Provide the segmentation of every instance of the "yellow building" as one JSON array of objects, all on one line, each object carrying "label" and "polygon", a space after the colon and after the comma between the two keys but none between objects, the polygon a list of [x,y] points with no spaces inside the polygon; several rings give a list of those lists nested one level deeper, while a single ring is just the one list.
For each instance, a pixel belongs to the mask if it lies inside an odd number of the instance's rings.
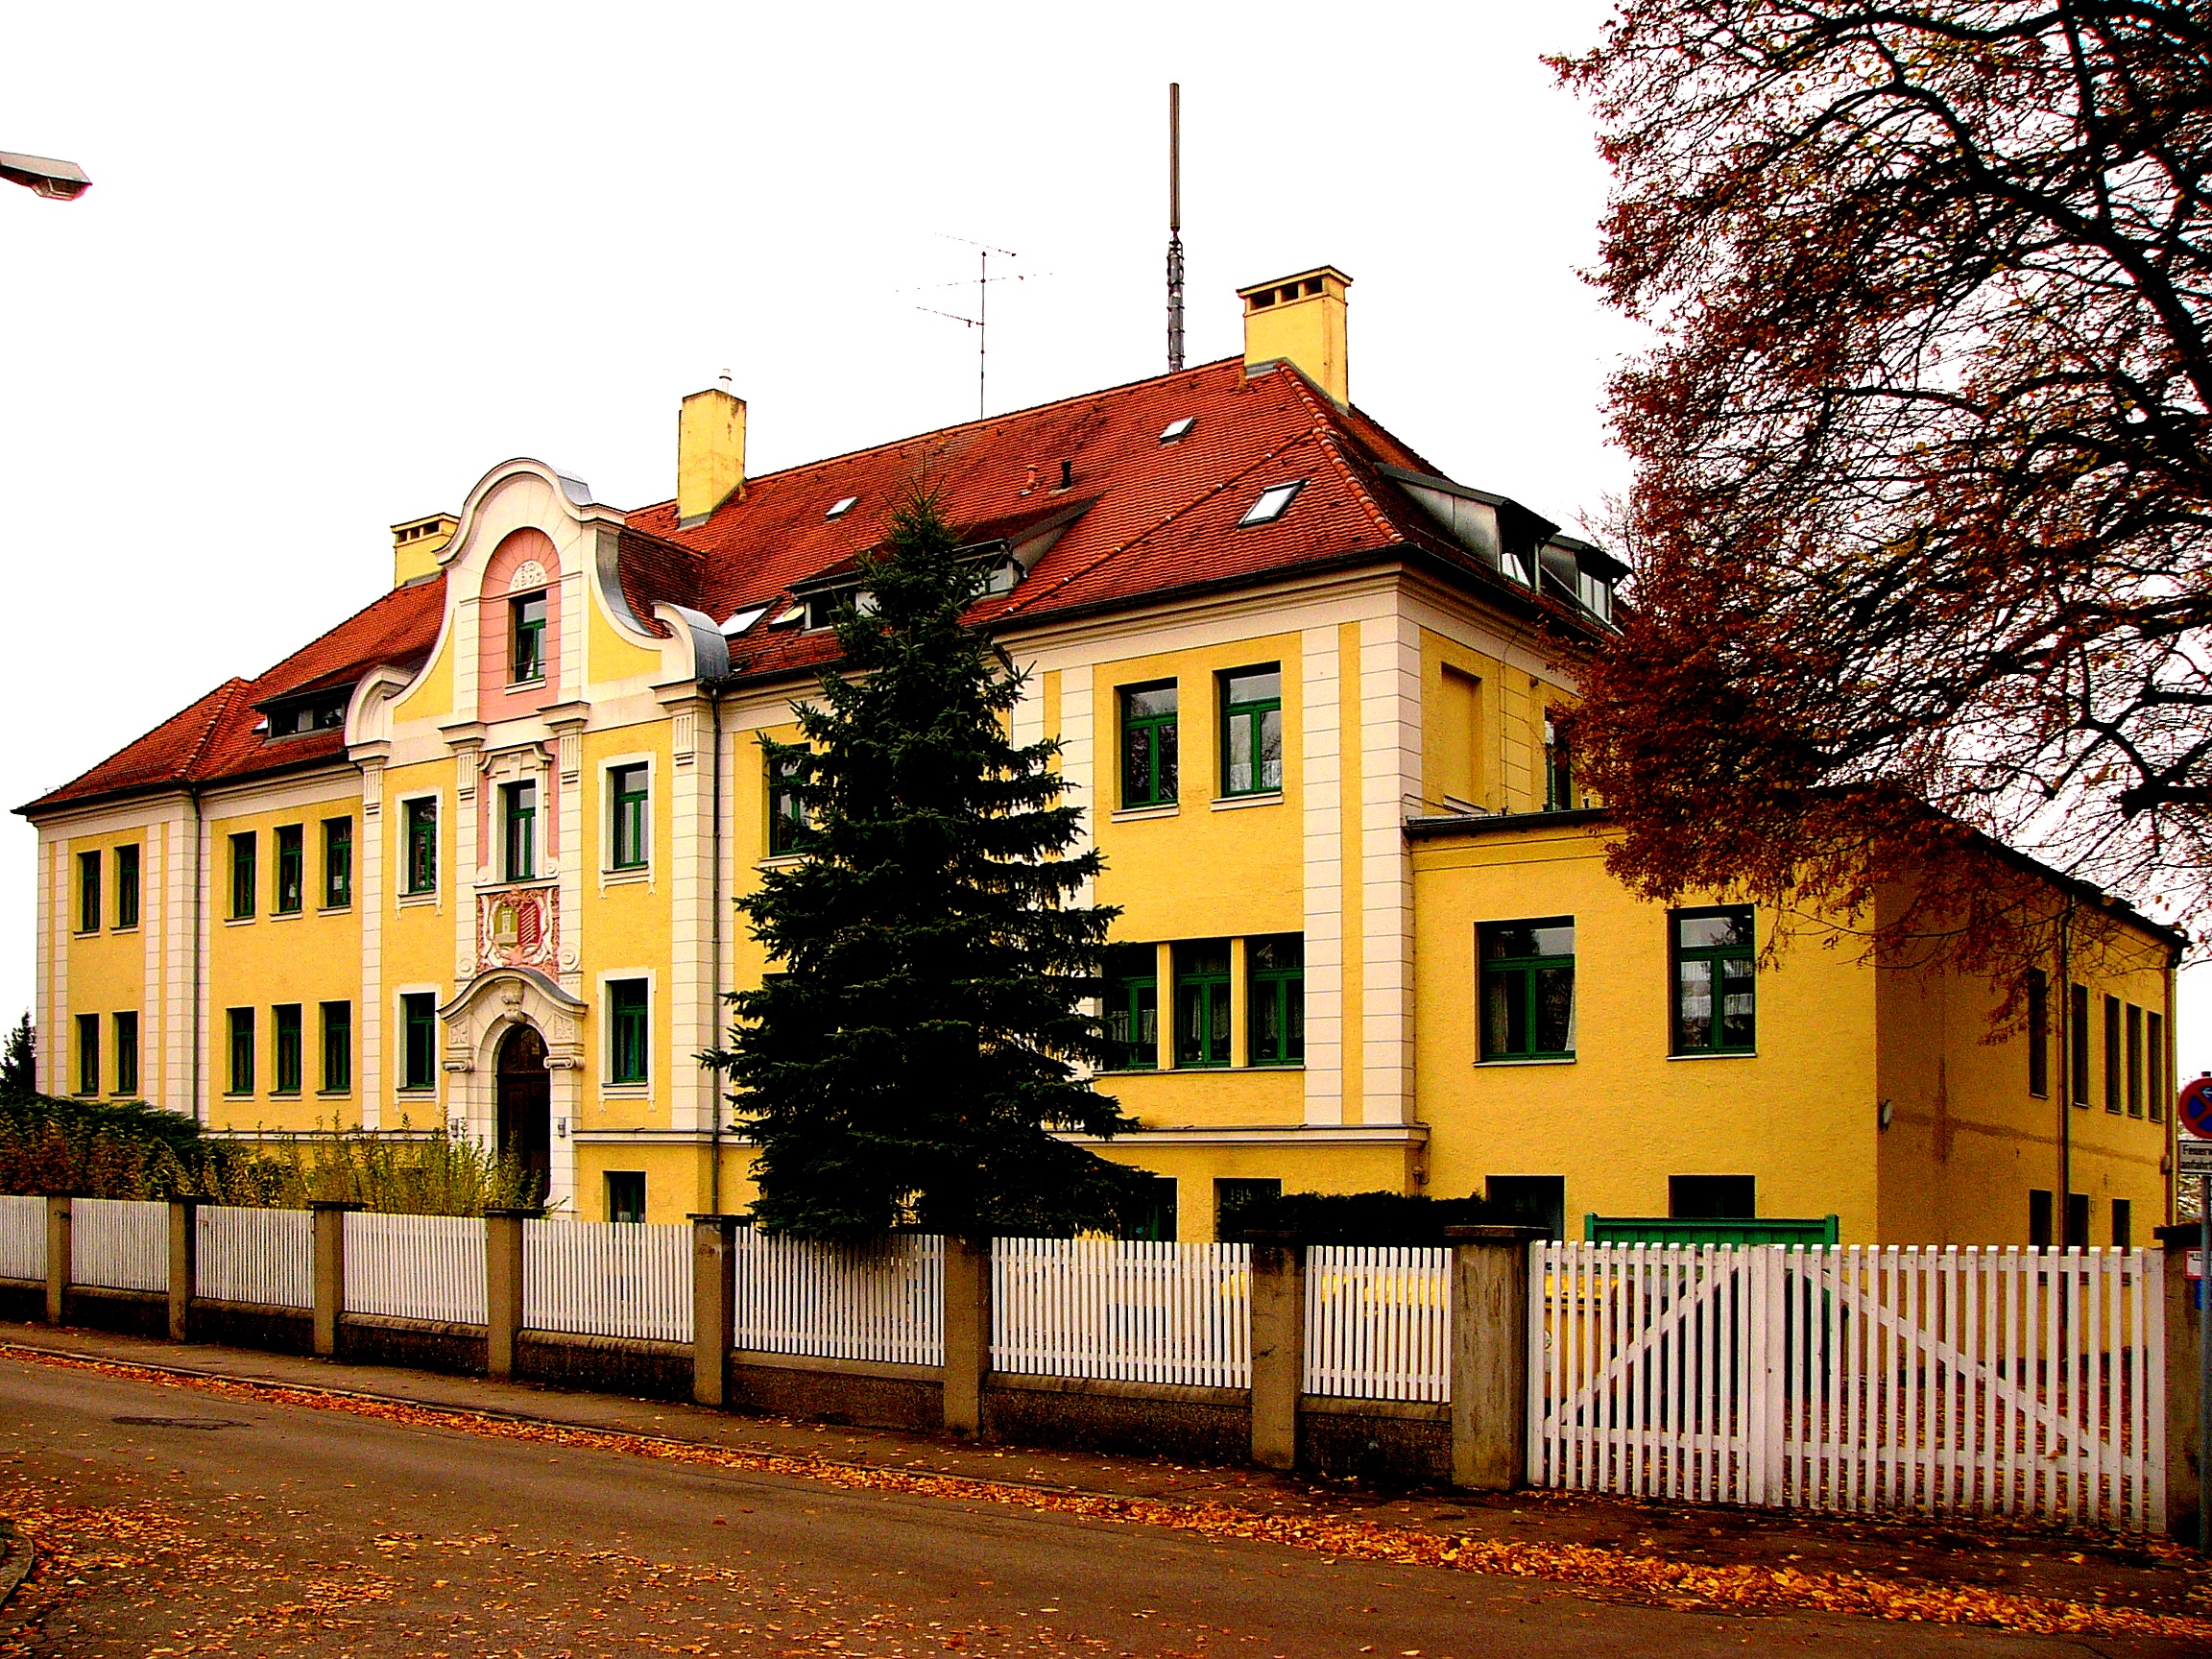
[{"label": "yellow building", "polygon": [[1987,987],[1888,972],[1804,944],[1762,963],[1771,919],[1713,905],[1670,912],[1633,901],[1603,873],[1603,818],[1578,798],[1548,715],[1573,698],[1572,657],[1606,633],[1622,565],[1514,500],[1451,481],[1349,402],[1347,277],[1329,267],[1244,289],[1245,355],[756,478],[745,475],[745,404],[723,390],[684,399],[674,499],[624,512],[535,460],[494,467],[458,510],[395,525],[393,590],[253,682],[233,680],[24,812],[39,830],[38,1009],[42,1086],[53,1094],[145,1098],[247,1139],[348,1125],[456,1129],[518,1149],[573,1214],[663,1218],[746,1203],[749,1158],[695,1053],[718,1041],[723,998],[767,967],[731,905],[780,856],[781,803],[762,750],[832,654],[828,623],[902,492],[926,477],[993,579],[976,613],[1030,674],[1014,734],[1053,735],[1106,866],[1094,898],[1121,906],[1107,1013],[1121,1063],[1102,1083],[1142,1125],[1108,1150],[1161,1176],[1161,1227],[1199,1238],[1248,1187],[1501,1193],[1569,1229],[1803,1222],[1851,1240],[2107,1240],[2163,1220],[2175,936],[2094,897],[2118,943],[2050,973],[2036,1039],[1987,1042]]}]

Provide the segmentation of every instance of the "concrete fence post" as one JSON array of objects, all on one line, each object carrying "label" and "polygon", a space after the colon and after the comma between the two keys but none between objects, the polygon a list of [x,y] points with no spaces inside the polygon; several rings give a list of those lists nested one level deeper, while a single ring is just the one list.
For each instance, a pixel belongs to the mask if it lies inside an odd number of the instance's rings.
[{"label": "concrete fence post", "polygon": [[2151,1361],[2165,1365],[2165,1471],[2167,1533],[2182,1543],[2202,1543],[2203,1476],[2199,1446],[2200,1323],[2204,1315],[2196,1305],[2195,1285],[2186,1278],[2186,1254],[2200,1243],[2200,1226],[2194,1223],[2159,1227],[2155,1232],[2164,1251],[2164,1353]]},{"label": "concrete fence post", "polygon": [[515,1376],[517,1351],[524,1315],[524,1221],[540,1213],[532,1209],[501,1208],[485,1212],[486,1275],[486,1358],[488,1375],[494,1380],[509,1381]]},{"label": "concrete fence post", "polygon": [[67,1195],[49,1194],[46,1198],[47,1217],[47,1258],[45,1293],[45,1318],[48,1325],[59,1326],[64,1322],[67,1290],[72,1279],[72,1225],[73,1200]]},{"label": "concrete fence post", "polygon": [[1544,1236],[1542,1229],[1506,1225],[1450,1227],[1452,1310],[1450,1365],[1453,1484],[1464,1490],[1509,1491],[1527,1484],[1530,1276],[1529,1244]]},{"label": "concrete fence post", "polygon": [[693,1398],[700,1405],[723,1409],[731,1405],[731,1364],[735,1334],[735,1215],[696,1214],[689,1217],[693,1225],[694,1320]]},{"label": "concrete fence post", "polygon": [[984,1391],[991,1365],[992,1307],[991,1240],[987,1238],[949,1236],[945,1239],[944,1275],[942,1402],[944,1427],[949,1433],[971,1437],[982,1433]]},{"label": "concrete fence post", "polygon": [[168,1204],[168,1338],[179,1343],[189,1341],[191,1301],[196,1291],[197,1270],[197,1199],[174,1198]]},{"label": "concrete fence post", "polygon": [[1295,1466],[1300,1398],[1303,1392],[1306,1325],[1306,1247],[1287,1234],[1254,1233],[1251,1238],[1250,1345],[1252,1375],[1250,1413],[1252,1463],[1266,1469],[1288,1470]]},{"label": "concrete fence post", "polygon": [[318,1358],[336,1358],[340,1325],[345,1307],[344,1215],[364,1207],[354,1202],[320,1200],[310,1202],[313,1214],[314,1276],[313,1352]]}]

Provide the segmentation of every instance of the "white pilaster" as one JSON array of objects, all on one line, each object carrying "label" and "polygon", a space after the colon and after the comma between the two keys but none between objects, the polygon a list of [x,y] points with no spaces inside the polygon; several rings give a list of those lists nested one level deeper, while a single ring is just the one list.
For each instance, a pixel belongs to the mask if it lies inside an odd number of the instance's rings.
[{"label": "white pilaster", "polygon": [[139,884],[139,921],[143,957],[139,1008],[138,1055],[140,1097],[151,1103],[163,1099],[164,1084],[163,1009],[165,908],[160,902],[163,868],[171,854],[165,839],[165,823],[156,820],[146,825],[141,839]]},{"label": "white pilaster", "polygon": [[[1095,846],[1095,820],[1103,806],[1096,776],[1093,685],[1094,669],[1088,662],[1070,666],[1063,671],[1060,701],[1062,752],[1061,771],[1070,787],[1068,801],[1084,808],[1080,837],[1069,849],[1070,855],[1080,855]],[[1069,900],[1071,905],[1082,906],[1094,902],[1094,883],[1087,882]]]},{"label": "white pilaster", "polygon": [[360,989],[354,1012],[354,1085],[363,1126],[380,1128],[384,1094],[382,936],[386,899],[384,761],[376,757],[362,763],[361,821],[356,838],[357,863],[353,900],[360,922]]},{"label": "white pilaster", "polygon": [[1421,793],[1420,640],[1418,624],[1395,613],[1360,623],[1360,707],[1362,952],[1362,1117],[1365,1123],[1410,1123],[1416,1117],[1414,1094],[1411,864],[1402,829],[1408,800],[1418,802]]},{"label": "white pilaster", "polygon": [[1340,1124],[1343,1120],[1343,965],[1344,957],[1341,673],[1338,628],[1327,626],[1303,631],[1299,711],[1303,734],[1302,747],[1305,990],[1305,1121],[1310,1124]]},{"label": "white pilaster", "polygon": [[55,934],[53,866],[62,845],[56,833],[40,829],[36,853],[36,952],[33,1020],[36,1032],[35,1078],[37,1090],[48,1094],[58,1094],[55,1062],[60,1002],[56,983],[65,973],[63,944]]},{"label": "white pilaster", "polygon": [[672,774],[658,783],[656,807],[668,813],[665,878],[671,917],[670,974],[662,1009],[653,1010],[654,1028],[662,1034],[661,1057],[653,1070],[655,1092],[667,1101],[671,1128],[708,1129],[712,1096],[704,1072],[690,1056],[713,1045],[711,902],[711,733],[703,704],[692,701],[672,705]]}]

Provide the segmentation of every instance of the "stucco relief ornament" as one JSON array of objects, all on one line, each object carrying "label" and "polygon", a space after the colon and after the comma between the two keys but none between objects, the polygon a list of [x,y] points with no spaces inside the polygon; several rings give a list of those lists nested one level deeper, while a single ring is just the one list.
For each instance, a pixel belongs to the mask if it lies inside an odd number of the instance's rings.
[{"label": "stucco relief ornament", "polygon": [[557,892],[553,889],[529,889],[478,895],[477,958],[481,968],[513,967],[550,968],[559,955]]},{"label": "stucco relief ornament", "polygon": [[509,590],[516,591],[542,587],[546,584],[546,573],[541,564],[535,560],[527,560],[517,566],[510,580]]}]

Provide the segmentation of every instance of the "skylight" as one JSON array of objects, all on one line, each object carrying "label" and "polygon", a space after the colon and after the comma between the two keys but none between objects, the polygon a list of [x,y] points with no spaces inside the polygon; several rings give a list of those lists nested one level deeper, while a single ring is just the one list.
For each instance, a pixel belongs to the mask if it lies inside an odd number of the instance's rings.
[{"label": "skylight", "polygon": [[1303,486],[1304,479],[1269,487],[1263,491],[1239,521],[1239,527],[1271,522],[1281,517]]},{"label": "skylight", "polygon": [[1164,445],[1177,443],[1191,430],[1194,424],[1194,417],[1186,416],[1173,421],[1160,433],[1159,442]]},{"label": "skylight", "polygon": [[795,602],[770,621],[770,626],[774,628],[781,628],[795,625],[804,620],[807,612],[804,603]]},{"label": "skylight", "polygon": [[759,621],[769,608],[766,604],[745,607],[734,613],[722,623],[720,630],[726,637],[733,637],[744,633]]},{"label": "skylight", "polygon": [[827,519],[835,519],[847,513],[856,504],[857,496],[848,495],[840,498],[830,506],[825,516]]}]

